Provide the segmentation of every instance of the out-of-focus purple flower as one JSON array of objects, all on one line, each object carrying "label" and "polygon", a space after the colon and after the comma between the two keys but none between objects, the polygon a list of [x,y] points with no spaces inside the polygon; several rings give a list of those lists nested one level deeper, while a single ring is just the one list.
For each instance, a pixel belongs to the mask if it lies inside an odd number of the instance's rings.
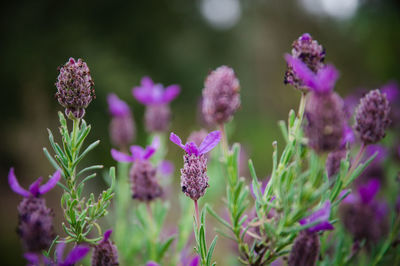
[{"label": "out-of-focus purple flower", "polygon": [[[297,59],[301,60],[312,72],[317,73],[324,66],[323,62],[325,57],[325,51],[323,47],[319,45],[317,41],[312,39],[311,34],[305,33],[292,43],[292,56]],[[296,89],[308,91],[308,87],[303,84],[302,80],[298,77],[290,64],[288,64],[284,79],[284,83],[293,85]]]},{"label": "out-of-focus purple flower", "polygon": [[305,111],[305,115],[307,122],[304,127],[305,133],[307,137],[309,146],[317,152],[327,152],[337,150],[343,146],[346,123],[343,108],[343,102],[340,96],[333,92],[322,94],[324,93],[317,93],[311,92],[307,101]]},{"label": "out-of-focus purple flower", "polygon": [[227,66],[220,66],[209,74],[205,81],[204,88],[202,93],[203,99],[202,111],[206,121],[211,124],[221,124],[229,121],[240,106],[240,96],[239,92],[240,88],[239,81],[237,78],[233,69]]},{"label": "out-of-focus purple flower", "polygon": [[339,210],[340,217],[347,231],[351,233],[355,241],[360,241],[363,239],[367,240],[367,244],[377,241],[386,235],[388,227],[387,214],[387,204],[384,202],[380,202],[375,199],[375,197],[379,190],[380,186],[380,182],[376,179],[372,179],[366,184],[359,187],[357,194],[350,194],[343,200]]},{"label": "out-of-focus purple flower", "polygon": [[112,230],[107,230],[104,234],[104,236],[102,240],[96,245],[95,246],[92,255],[92,260],[91,262],[92,266],[115,266],[119,265],[118,258],[118,254],[116,246],[111,242],[110,237],[111,236]]},{"label": "out-of-focus purple flower", "polygon": [[309,224],[316,223],[318,223],[313,226],[308,228],[307,231],[311,233],[316,232],[328,230],[333,230],[334,228],[332,224],[329,221],[330,214],[331,204],[329,200],[327,200],[321,208],[313,213],[309,216],[305,218],[300,220],[299,223],[304,226]]},{"label": "out-of-focus purple flower", "polygon": [[59,70],[60,72],[58,76],[57,81],[55,84],[57,88],[56,98],[61,105],[66,108],[65,112],[68,117],[80,119],[84,116],[85,110],[95,96],[94,83],[91,77],[89,69],[86,63],[80,59],[76,61],[74,58],[70,58]]},{"label": "out-of-focus purple flower", "polygon": [[141,81],[141,86],[134,87],[132,91],[133,95],[138,101],[147,106],[145,113],[145,118],[146,130],[150,132],[163,132],[167,130],[169,126],[171,116],[171,112],[169,107],[169,103],[179,95],[180,91],[180,87],[177,85],[171,85],[164,89],[163,84],[154,84],[152,80],[148,77],[143,77]]},{"label": "out-of-focus purple flower", "polygon": [[63,255],[66,244],[62,242],[57,245],[55,253],[56,253],[57,262],[53,264],[59,266],[72,266],[74,265],[81,260],[87,255],[90,250],[90,247],[83,245],[78,245],[73,248],[65,258],[66,259],[63,259]]},{"label": "out-of-focus purple flower", "polygon": [[200,129],[202,130],[194,131],[188,136],[187,142],[192,142],[196,144],[198,146],[200,146],[202,142],[206,137],[208,134],[208,132],[204,129]]},{"label": "out-of-focus purple flower", "polygon": [[296,238],[292,247],[291,251],[289,255],[288,264],[290,266],[315,266],[318,259],[320,248],[320,243],[318,234],[315,232],[310,232],[306,230],[302,230]]},{"label": "out-of-focus purple flower", "polygon": [[41,183],[43,179],[44,178],[40,177],[34,182],[30,185],[29,190],[26,190],[20,186],[14,172],[14,168],[11,168],[9,172],[8,179],[9,184],[12,190],[18,194],[24,197],[38,197],[46,193],[56,186],[57,182],[60,180],[61,176],[61,172],[62,171],[58,170],[54,173],[52,178],[50,178],[46,184],[41,185]]},{"label": "out-of-focus purple flower", "polygon": [[202,196],[204,195],[205,191],[208,186],[207,165],[207,161],[205,154],[213,149],[219,142],[221,138],[221,135],[219,131],[214,131],[209,133],[201,143],[198,147],[194,142],[190,142],[183,145],[181,140],[178,136],[173,133],[170,134],[170,140],[177,145],[183,149],[186,153],[184,156],[184,166],[181,170],[181,185],[182,191],[187,196],[196,201]]},{"label": "out-of-focus purple flower", "polygon": [[342,160],[346,158],[347,151],[344,149],[338,149],[340,150],[333,151],[328,154],[326,161],[326,167],[328,178],[330,178],[339,173],[340,169],[340,165]]},{"label": "out-of-focus purple flower", "polygon": [[112,119],[109,128],[110,135],[112,144],[120,148],[125,147],[131,143],[134,139],[136,130],[131,111],[129,107],[125,102],[118,98],[118,96],[114,94],[109,94],[107,97],[109,107],[109,111],[112,116]]},{"label": "out-of-focus purple flower", "polygon": [[28,262],[27,266],[38,266],[42,265],[49,266],[57,266],[52,261],[45,256],[41,254],[28,252],[26,253],[24,253],[24,257],[27,261]]},{"label": "out-of-focus purple flower", "polygon": [[286,53],[285,58],[288,64],[292,68],[294,72],[302,82],[304,86],[308,87],[308,88],[317,93],[328,93],[332,91],[339,76],[339,73],[333,65],[327,65],[315,72],[308,68],[308,66],[300,60]]},{"label": "out-of-focus purple flower", "polygon": [[140,146],[134,145],[130,147],[131,155],[126,154],[116,150],[117,149],[111,149],[111,154],[114,160],[122,162],[134,162],[138,160],[146,160],[150,159],[153,154],[155,153],[159,146],[159,138],[155,137],[153,140],[152,144],[144,149]]},{"label": "out-of-focus purple flower", "polygon": [[144,76],[141,81],[141,86],[134,87],[132,91],[134,97],[140,102],[145,105],[150,105],[167,104],[173,100],[179,95],[180,91],[180,85],[171,85],[165,88],[164,88],[162,84],[155,84],[150,77]]},{"label": "out-of-focus purple flower", "polygon": [[390,122],[389,113],[390,115],[390,109],[389,102],[386,97],[386,95],[381,93],[378,89],[371,91],[365,96],[361,99],[355,113],[355,121],[356,119],[355,129],[358,133],[362,142],[365,144],[371,144],[376,143],[380,140],[385,136],[385,129],[389,126]]},{"label": "out-of-focus purple flower", "polygon": [[159,164],[158,169],[158,170],[162,176],[168,177],[169,176],[173,173],[175,168],[172,162],[168,160],[164,160]]},{"label": "out-of-focus purple flower", "polygon": [[390,103],[393,103],[399,100],[400,96],[400,89],[398,83],[395,81],[391,81],[381,87],[381,92],[386,95],[387,98]]},{"label": "out-of-focus purple flower", "polygon": [[159,264],[153,261],[150,261],[146,263],[146,266],[161,266]]},{"label": "out-of-focus purple flower", "polygon": [[341,147],[345,148],[347,144],[348,145],[352,145],[355,141],[355,136],[353,130],[349,125],[345,125],[344,130],[342,141]]},{"label": "out-of-focus purple flower", "polygon": [[378,144],[374,144],[372,145],[368,145],[365,151],[365,158],[369,158],[375,154],[375,153],[377,154],[373,162],[376,163],[381,163],[388,155],[388,149],[383,146]]}]

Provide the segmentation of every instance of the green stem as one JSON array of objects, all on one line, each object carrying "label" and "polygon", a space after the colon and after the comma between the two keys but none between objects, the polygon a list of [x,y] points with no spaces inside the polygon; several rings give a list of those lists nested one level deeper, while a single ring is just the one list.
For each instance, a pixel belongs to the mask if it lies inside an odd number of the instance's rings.
[{"label": "green stem", "polygon": [[195,212],[196,219],[197,225],[197,229],[201,228],[200,227],[200,222],[199,211],[198,204],[197,200],[194,200]]},{"label": "green stem", "polygon": [[156,248],[158,236],[157,238],[157,231],[155,227],[156,226],[154,220],[151,208],[150,202],[147,202],[146,204],[146,208],[148,213],[150,228],[149,232],[150,232],[149,236],[150,248],[150,259],[153,260],[157,260]]},{"label": "green stem", "polygon": [[222,144],[223,152],[225,159],[227,159],[227,157],[229,149],[227,137],[224,124],[219,124],[218,126],[222,136],[221,135],[222,140]]}]

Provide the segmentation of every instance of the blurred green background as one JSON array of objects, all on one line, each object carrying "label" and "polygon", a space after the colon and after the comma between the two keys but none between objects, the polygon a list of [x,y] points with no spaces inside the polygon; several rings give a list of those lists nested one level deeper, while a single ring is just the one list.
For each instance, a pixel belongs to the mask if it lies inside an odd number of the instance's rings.
[{"label": "blurred green background", "polygon": [[[0,53],[1,57],[0,73],[2,90],[1,105],[0,156],[1,218],[0,233],[1,237],[2,265],[23,265],[21,245],[15,232],[17,221],[16,207],[20,200],[19,196],[11,192],[7,183],[8,170],[13,165],[21,184],[26,186],[39,176],[46,176],[54,171],[42,153],[42,146],[48,146],[46,127],[56,133],[58,124],[57,110],[62,110],[54,98],[57,67],[65,63],[69,57],[81,58],[88,63],[94,80],[97,98],[89,107],[85,118],[93,127],[89,140],[101,139],[102,143],[87,159],[86,163],[102,163],[107,167],[115,164],[109,153],[111,147],[108,134],[109,117],[107,112],[106,95],[114,91],[133,108],[138,130],[137,142],[143,144],[145,139],[143,128],[143,107],[131,96],[131,88],[139,83],[141,76],[147,75],[164,84],[181,84],[182,94],[172,103],[173,117],[171,130],[184,137],[201,126],[197,121],[197,107],[204,80],[209,71],[223,64],[233,67],[241,83],[242,108],[235,117],[233,134],[230,140],[241,142],[255,164],[259,175],[267,176],[270,168],[272,140],[281,140],[276,121],[286,119],[289,108],[297,108],[299,93],[282,83],[285,67],[283,55],[291,50],[291,42],[307,31],[326,48],[328,62],[334,63],[341,73],[336,89],[343,97],[357,88],[375,88],[393,79],[400,80],[400,3],[395,0],[280,0],[225,0],[91,1],[9,1],[2,4]],[[48,205],[55,209],[57,225],[61,219],[59,208],[60,189],[56,189],[47,196]],[[181,164],[181,155],[170,153],[168,158]],[[100,177],[94,184],[101,188],[105,185]],[[177,170],[174,182],[180,182]]]}]

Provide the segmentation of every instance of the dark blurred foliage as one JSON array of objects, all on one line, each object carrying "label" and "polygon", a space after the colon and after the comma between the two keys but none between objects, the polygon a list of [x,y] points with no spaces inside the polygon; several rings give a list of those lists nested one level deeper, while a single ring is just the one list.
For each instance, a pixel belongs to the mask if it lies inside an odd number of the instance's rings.
[{"label": "dark blurred foliage", "polygon": [[[326,48],[328,62],[333,62],[342,74],[336,87],[342,97],[358,87],[375,88],[391,79],[400,80],[400,5],[398,1],[365,0],[354,17],[345,21],[338,21],[328,17],[309,15],[297,1],[242,1],[242,15],[237,25],[227,30],[217,30],[204,20],[199,10],[200,1],[174,0],[130,1],[8,1],[1,4],[0,43],[1,67],[0,76],[2,85],[0,134],[2,223],[0,228],[2,257],[2,265],[23,264],[21,247],[15,232],[17,215],[16,208],[20,198],[10,191],[6,179],[9,168],[14,165],[21,183],[26,186],[40,175],[46,176],[53,171],[43,155],[42,146],[48,146],[46,127],[56,133],[58,124],[57,110],[62,110],[54,98],[57,67],[66,62],[70,56],[84,59],[90,67],[95,84],[97,99],[89,106],[85,119],[94,126],[89,140],[101,139],[102,143],[88,160],[108,166],[115,164],[109,155],[108,118],[106,96],[108,92],[115,92],[133,107],[139,133],[138,142],[143,144],[145,137],[142,124],[143,108],[131,97],[131,88],[138,84],[142,75],[149,75],[156,81],[168,85],[174,83],[181,84],[182,93],[172,104],[174,116],[171,128],[181,136],[187,136],[190,130],[199,129],[200,125],[196,124],[196,108],[207,72],[225,63],[234,68],[241,83],[242,107],[235,117],[235,132],[231,139],[243,143],[248,154],[253,158],[259,175],[268,175],[271,158],[271,144],[273,140],[282,141],[276,122],[287,117],[290,108],[297,108],[299,93],[283,84],[285,65],[283,54],[291,51],[291,42],[304,32],[308,32]],[[47,196],[48,205],[59,211],[60,189],[55,190]],[[170,153],[170,158],[180,163],[181,158]],[[57,210],[57,223],[63,215]]]}]

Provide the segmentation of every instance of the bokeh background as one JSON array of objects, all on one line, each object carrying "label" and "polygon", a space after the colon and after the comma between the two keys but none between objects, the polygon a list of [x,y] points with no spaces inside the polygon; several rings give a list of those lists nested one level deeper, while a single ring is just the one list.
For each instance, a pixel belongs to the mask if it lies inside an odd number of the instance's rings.
[{"label": "bokeh background", "polygon": [[[297,108],[299,93],[282,83],[286,65],[282,56],[291,50],[291,43],[304,32],[308,32],[326,48],[328,62],[334,63],[341,73],[336,90],[344,97],[358,88],[374,89],[391,80],[400,80],[400,2],[396,0],[198,0],[98,1],[61,1],[39,0],[35,1],[8,1],[1,4],[0,41],[1,114],[0,147],[0,194],[1,206],[0,247],[3,265],[23,265],[22,250],[15,231],[17,220],[16,207],[21,198],[9,190],[7,182],[8,169],[13,166],[22,185],[26,186],[39,176],[46,176],[54,171],[43,154],[42,147],[49,147],[46,128],[51,128],[56,134],[58,123],[57,111],[62,109],[54,98],[57,67],[66,62],[70,56],[84,59],[90,68],[95,84],[97,99],[91,103],[85,118],[93,127],[88,140],[102,139],[101,145],[87,157],[86,163],[102,163],[108,167],[115,164],[109,153],[111,147],[108,134],[109,116],[107,110],[106,95],[114,91],[133,108],[138,130],[137,143],[144,144],[143,115],[144,107],[134,100],[130,89],[139,83],[141,77],[147,75],[164,84],[181,84],[182,94],[172,103],[173,117],[171,129],[184,137],[200,126],[197,117],[197,108],[204,80],[209,71],[224,64],[234,67],[241,84],[242,107],[235,117],[232,140],[241,142],[249,155],[253,160],[260,175],[268,175],[271,163],[271,141],[281,140],[276,121],[286,119],[289,108]],[[59,206],[60,189],[56,189],[47,196],[48,205],[55,209],[57,222],[62,221]],[[91,189],[98,190],[106,186],[100,177]],[[169,159],[181,163],[181,155],[170,152]],[[173,182],[180,182],[177,170]]]}]

